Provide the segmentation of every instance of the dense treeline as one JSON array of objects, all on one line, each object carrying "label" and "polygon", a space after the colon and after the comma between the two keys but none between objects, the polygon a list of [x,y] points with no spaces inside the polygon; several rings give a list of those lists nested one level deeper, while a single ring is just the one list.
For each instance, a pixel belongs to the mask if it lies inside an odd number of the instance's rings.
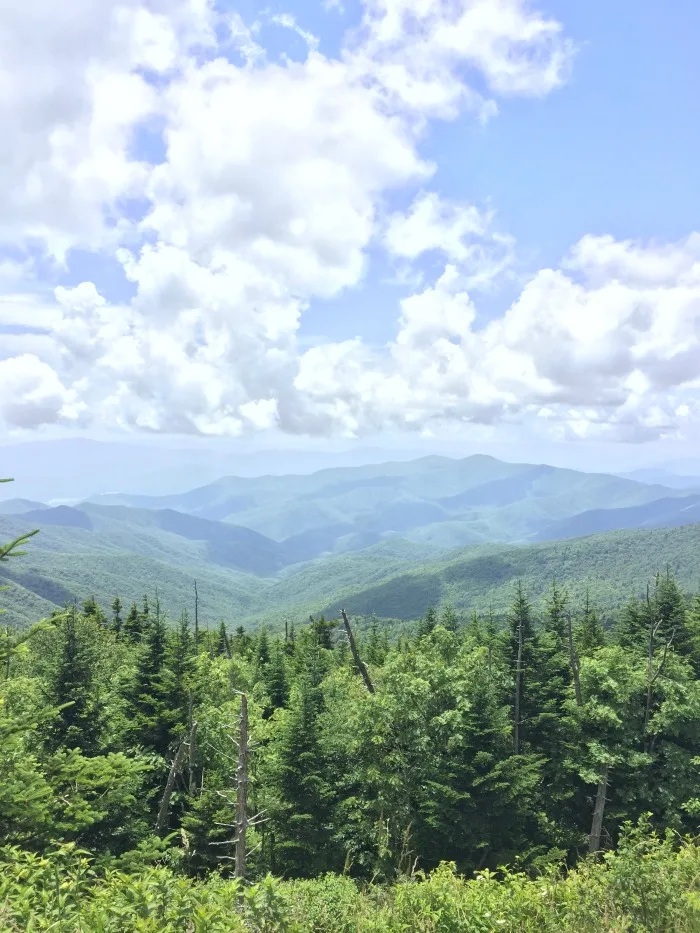
[{"label": "dense treeline", "polygon": [[[17,644],[9,628],[2,641],[2,755],[6,765],[0,795],[0,841],[39,851],[51,841],[72,841],[101,857],[127,859],[162,848],[177,852],[183,870],[194,875],[231,864],[237,791],[236,767],[241,693],[248,699],[250,816],[263,812],[250,831],[249,873],[307,878],[327,869],[382,880],[450,859],[464,872],[507,864],[527,866],[574,859],[588,848],[613,847],[623,823],[651,811],[655,825],[688,834],[697,830],[700,801],[696,798],[700,744],[700,600],[687,604],[670,574],[658,577],[646,600],[628,605],[613,631],[606,634],[592,606],[573,607],[556,583],[538,614],[518,585],[506,627],[475,616],[462,626],[453,611],[428,612],[414,634],[391,645],[375,623],[358,642],[372,692],[357,671],[343,626],[319,617],[282,635],[221,627],[215,634],[196,631],[185,614],[170,626],[155,599],[123,608],[117,598],[107,614],[92,601],[56,614]],[[153,834],[172,762],[184,741],[166,818],[158,843]]]},{"label": "dense treeline", "polygon": [[[312,879],[332,871],[364,883],[397,882],[450,861],[464,875],[510,867],[540,874],[576,864],[587,853],[614,849],[627,826],[647,819],[656,830],[690,837],[698,831],[700,744],[700,599],[685,599],[670,572],[657,577],[644,600],[631,602],[607,631],[589,601],[575,606],[555,582],[542,606],[531,606],[524,585],[517,585],[505,625],[478,615],[464,621],[450,609],[427,612],[414,633],[391,643],[376,621],[354,639],[349,625],[315,617],[280,634],[221,625],[217,632],[203,632],[187,616],[166,620],[157,596],[127,607],[116,598],[107,611],[92,600],[67,608],[25,634],[6,627],[0,643],[0,755],[0,844],[9,867],[40,866],[47,851],[77,861],[76,849],[90,853],[91,871],[141,873],[158,861],[176,886],[176,877],[205,880],[234,873],[237,828],[246,821],[246,878]],[[678,863],[686,866],[696,857],[692,846]]]}]

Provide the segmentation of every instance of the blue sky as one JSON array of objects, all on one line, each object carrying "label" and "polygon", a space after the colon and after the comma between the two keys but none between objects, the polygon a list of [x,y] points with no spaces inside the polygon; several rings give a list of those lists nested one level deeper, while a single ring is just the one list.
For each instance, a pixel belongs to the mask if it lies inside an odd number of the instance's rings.
[{"label": "blue sky", "polygon": [[657,2],[462,0],[425,7],[417,0],[365,0],[332,6],[309,0],[196,4],[188,0],[131,0],[120,14],[113,0],[78,0],[71,9],[54,9],[32,33],[30,5],[0,27],[0,46],[14,93],[0,114],[9,132],[0,205],[0,387],[8,401],[0,412],[0,439],[56,432],[238,436],[271,431],[287,438],[459,438],[473,446],[610,450],[612,458],[652,460],[669,449],[700,451],[700,358],[700,174],[697,170],[700,5],[681,0],[670,11]]},{"label": "blue sky", "polygon": [[[508,100],[500,103],[500,115],[483,126],[470,119],[434,124],[422,150],[438,164],[435,185],[449,197],[493,205],[502,228],[516,237],[523,272],[555,264],[585,233],[608,233],[619,239],[678,240],[697,227],[700,214],[700,101],[697,90],[700,86],[700,4],[685,0],[666,5],[653,0],[587,0],[579,3],[555,0],[540,6],[561,21],[579,46],[569,82],[543,100]],[[388,340],[395,322],[395,302],[403,290],[381,284],[385,275],[379,258],[377,270],[369,276],[363,304],[350,292],[329,304],[320,304],[304,319],[303,328],[341,338],[360,332],[378,341]],[[338,41],[340,16],[319,17],[316,3],[298,3],[299,19],[334,46]],[[481,297],[485,313],[500,314],[517,290],[506,285],[495,295]],[[347,19],[355,12],[355,5],[345,4]]]}]

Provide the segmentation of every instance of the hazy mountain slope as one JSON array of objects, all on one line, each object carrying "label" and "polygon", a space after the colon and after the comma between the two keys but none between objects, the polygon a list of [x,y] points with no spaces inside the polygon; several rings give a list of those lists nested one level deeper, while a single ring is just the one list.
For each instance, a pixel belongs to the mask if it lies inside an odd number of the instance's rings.
[{"label": "hazy mountain slope", "polygon": [[158,496],[194,488],[231,474],[248,477],[275,474],[306,474],[327,468],[379,463],[388,459],[411,460],[421,456],[420,450],[400,449],[392,451],[351,445],[345,450],[333,449],[328,445],[317,451],[309,449],[264,449],[257,440],[254,447],[244,438],[190,438],[178,440],[132,435],[121,441],[101,441],[79,437],[0,444],[0,476],[15,476],[14,496],[43,501],[79,501],[88,497],[112,492]]},{"label": "hazy mountain slope", "polygon": [[[117,594],[126,603],[159,590],[165,607],[172,613],[191,605],[195,578],[200,584],[203,617],[213,624],[224,614],[228,618],[257,610],[259,597],[267,585],[265,579],[238,571],[215,566],[206,556],[206,547],[200,542],[184,542],[191,547],[187,551],[179,537],[162,532],[135,537],[133,531],[114,522],[110,534],[74,526],[45,525],[27,548],[27,554],[0,566],[0,581],[12,582],[12,587],[1,595],[0,604],[8,610],[5,620],[11,623],[24,624],[34,621],[52,609],[92,595],[107,606]],[[0,518],[0,540],[8,540],[30,527],[23,516],[4,517]]]},{"label": "hazy mountain slope", "polygon": [[484,455],[458,460],[434,456],[408,462],[326,470],[307,476],[227,477],[179,496],[155,497],[101,497],[97,502],[153,509],[169,508],[212,519],[220,519],[256,530],[267,537],[297,548],[298,560],[363,547],[395,534],[441,547],[477,542],[527,540],[552,523],[591,509],[626,507],[673,495],[667,488],[645,485],[616,476],[584,473],[541,465],[505,463]]},{"label": "hazy mountain slope", "polygon": [[5,515],[22,514],[29,512],[48,509],[49,507],[40,502],[19,498],[15,498],[0,501],[0,515],[7,514]]},{"label": "hazy mountain slope", "polygon": [[[170,615],[192,606],[194,579],[199,583],[202,621],[212,625],[223,617],[229,625],[267,622],[277,626],[285,616],[302,621],[311,612],[337,613],[341,605],[353,613],[399,619],[417,618],[429,606],[449,602],[464,612],[474,609],[502,611],[511,600],[515,581],[522,578],[534,600],[541,598],[554,578],[570,589],[575,599],[580,599],[587,585],[601,609],[612,609],[642,591],[646,582],[669,565],[686,588],[697,588],[700,581],[697,556],[700,551],[700,524],[646,531],[620,531],[583,538],[530,545],[492,545],[471,547],[441,555],[426,547],[395,539],[352,553],[325,558],[287,569],[275,578],[261,578],[195,561],[189,567],[122,551],[116,544],[83,529],[48,527],[32,541],[29,555],[2,567],[0,578],[14,584],[1,600],[8,609],[7,622],[26,625],[64,603],[94,595],[106,606],[117,593],[125,603],[158,590]],[[100,548],[81,551],[76,541],[96,540]],[[0,535],[17,528],[5,519],[0,524]]]},{"label": "hazy mountain slope", "polygon": [[619,474],[621,477],[648,484],[658,484],[673,489],[690,490],[695,489],[700,491],[700,475],[681,475],[674,473],[669,470],[660,468],[645,468]]},{"label": "hazy mountain slope", "polygon": [[631,528],[670,527],[691,524],[700,520],[700,494],[678,498],[662,498],[642,505],[616,509],[600,509],[587,511],[548,526],[537,535],[537,539],[542,541],[574,537],[611,530]]}]

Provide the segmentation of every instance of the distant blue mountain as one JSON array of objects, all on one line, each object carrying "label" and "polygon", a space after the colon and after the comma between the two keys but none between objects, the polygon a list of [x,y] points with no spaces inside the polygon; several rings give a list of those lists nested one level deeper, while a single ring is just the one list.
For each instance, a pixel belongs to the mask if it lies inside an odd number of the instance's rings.
[{"label": "distant blue mountain", "polygon": [[700,494],[678,498],[662,498],[642,505],[615,509],[598,509],[586,511],[547,526],[532,539],[542,541],[585,536],[613,530],[676,527],[700,522]]}]

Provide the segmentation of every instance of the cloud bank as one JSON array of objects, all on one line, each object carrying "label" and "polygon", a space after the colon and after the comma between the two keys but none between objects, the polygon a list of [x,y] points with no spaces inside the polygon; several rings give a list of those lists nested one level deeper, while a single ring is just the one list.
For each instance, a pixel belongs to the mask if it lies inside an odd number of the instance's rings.
[{"label": "cloud bank", "polygon": [[[6,427],[31,429],[47,424],[230,435],[273,428],[293,434],[356,435],[389,429],[424,430],[451,422],[493,425],[537,417],[555,435],[640,440],[671,434],[697,422],[700,369],[700,234],[672,244],[643,244],[587,235],[555,267],[532,274],[511,306],[485,326],[477,324],[478,292],[509,271],[517,246],[488,211],[440,197],[432,185],[435,168],[421,152],[434,120],[497,119],[500,98],[540,97],[555,91],[568,77],[575,49],[560,24],[521,0],[365,0],[362,16],[333,58],[289,16],[249,23],[205,0],[76,0],[68,5],[0,2],[0,120],[11,129],[0,142],[0,244],[6,255],[0,273],[0,416]],[[407,271],[428,254],[438,272],[399,304],[394,339],[379,349],[358,339],[307,346],[299,338],[299,324],[309,305],[362,284],[373,249]],[[89,281],[43,293],[33,278],[32,259],[68,268],[77,249],[118,261],[127,296],[116,302]],[[284,29],[305,47],[302,57],[272,56],[265,50],[266,29]]]}]

